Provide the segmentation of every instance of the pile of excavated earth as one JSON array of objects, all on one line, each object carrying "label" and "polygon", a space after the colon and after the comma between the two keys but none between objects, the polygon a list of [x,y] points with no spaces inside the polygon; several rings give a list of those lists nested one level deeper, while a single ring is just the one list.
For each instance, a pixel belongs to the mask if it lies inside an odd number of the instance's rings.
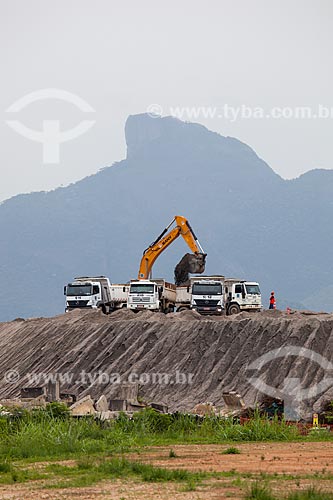
[{"label": "pile of excavated earth", "polygon": [[202,274],[205,269],[205,264],[206,254],[196,254],[186,253],[182,258],[180,262],[175,266],[174,272],[175,284],[178,286],[187,284],[189,281],[190,273],[197,273]]},{"label": "pile of excavated earth", "polygon": [[333,396],[333,314],[302,312],[287,313],[273,310],[260,313],[241,313],[235,316],[206,317],[192,311],[167,314],[144,311],[137,313],[124,309],[107,316],[98,311],[75,311],[52,318],[20,319],[0,324],[1,369],[0,376],[0,399],[19,397],[22,387],[39,386],[51,375],[59,377],[62,391],[77,394],[78,398],[89,395],[96,399],[103,394],[109,398],[116,397],[120,382],[139,382],[141,400],[165,402],[171,411],[188,411],[197,404],[209,401],[218,406],[223,407],[222,393],[235,390],[242,395],[247,405],[253,405],[265,395],[280,397],[286,393],[313,412]]}]

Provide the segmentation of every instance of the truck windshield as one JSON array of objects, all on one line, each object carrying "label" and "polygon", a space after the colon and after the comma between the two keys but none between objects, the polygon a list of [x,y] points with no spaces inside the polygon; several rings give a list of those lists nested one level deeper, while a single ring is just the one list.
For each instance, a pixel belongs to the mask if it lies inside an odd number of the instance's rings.
[{"label": "truck windshield", "polygon": [[257,284],[253,285],[246,284],[246,288],[247,294],[260,294],[260,289],[258,285]]},{"label": "truck windshield", "polygon": [[210,284],[194,283],[192,287],[192,295],[221,295],[222,293],[222,286],[220,283],[216,284]]},{"label": "truck windshield", "polygon": [[73,285],[68,285],[66,289],[66,295],[69,296],[87,296],[92,295],[92,285],[75,285],[71,284]]},{"label": "truck windshield", "polygon": [[130,293],[154,293],[154,285],[152,284],[131,284],[130,287]]}]

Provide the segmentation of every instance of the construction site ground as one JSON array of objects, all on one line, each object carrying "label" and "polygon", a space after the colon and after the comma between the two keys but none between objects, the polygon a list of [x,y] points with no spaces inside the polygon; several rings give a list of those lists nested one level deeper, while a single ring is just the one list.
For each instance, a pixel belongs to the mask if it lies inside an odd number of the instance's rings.
[{"label": "construction site ground", "polygon": [[[195,405],[209,401],[218,409],[223,408],[223,392],[235,390],[242,395],[247,406],[254,406],[263,394],[251,382],[251,376],[260,377],[273,391],[284,386],[285,380],[298,380],[302,388],[312,387],[312,399],[303,400],[305,416],[320,410],[322,403],[333,400],[332,385],[322,383],[333,359],[333,315],[304,312],[287,313],[278,311],[268,311],[256,314],[244,313],[231,317],[206,317],[190,311],[165,315],[146,311],[135,314],[127,309],[106,316],[99,312],[76,311],[51,318],[18,319],[7,323],[0,323],[0,347],[2,354],[0,377],[0,398],[19,398],[22,387],[37,385],[30,375],[72,374],[73,378],[62,383],[62,390],[96,399],[103,394],[109,399],[116,396],[117,384],[93,378],[97,374],[118,374],[125,383],[131,374],[145,375],[145,383],[140,384],[140,400],[165,403],[171,411],[190,411]],[[77,466],[78,456],[61,463],[77,471],[71,475],[49,467],[51,462],[14,462],[13,467],[20,471],[20,480],[0,481],[0,499],[7,499],[115,499],[119,500],[150,499],[244,499],[248,488],[256,481],[269,484],[276,498],[284,498],[288,491],[304,489],[314,486],[333,495],[333,440],[313,442],[304,436],[303,442],[192,444],[143,448],[126,455],[128,460],[141,462],[168,469],[185,469],[189,471],[202,471],[207,474],[195,484],[185,481],[148,482],[130,475],[112,479],[105,477],[97,482],[92,481],[88,471]],[[168,383],[161,383],[151,375],[158,373],[171,375]],[[24,480],[24,470],[36,470],[41,477]],[[240,454],[222,454],[230,446],[239,448]],[[179,381],[174,378],[177,372],[188,377]],[[263,355],[268,355],[264,362],[257,363]],[[85,381],[79,376],[82,372],[88,376]]]},{"label": "construction site ground", "polygon": [[[267,484],[276,498],[283,498],[288,492],[304,490],[313,487],[333,496],[333,442],[298,442],[296,443],[260,443],[232,444],[241,453],[232,455],[222,453],[231,445],[226,444],[216,445],[176,445],[172,447],[175,457],[170,459],[170,446],[145,449],[126,455],[129,460],[136,460],[159,467],[211,473],[211,477],[206,477],[196,484],[177,482],[145,482],[129,477],[110,480],[106,479],[91,485],[65,488],[64,483],[73,479],[59,475],[48,475],[49,462],[17,464],[21,469],[34,469],[41,473],[46,473],[46,478],[20,484],[0,486],[0,498],[4,500],[25,500],[40,499],[51,500],[70,499],[91,500],[95,498],[101,499],[118,500],[152,499],[169,500],[175,499],[194,500],[222,499],[231,498],[238,500],[243,500],[252,482],[258,481],[262,484]],[[75,460],[56,462],[71,468],[75,466]]]},{"label": "construction site ground", "polygon": [[333,390],[328,369],[333,360],[333,314],[313,314],[306,312],[287,313],[279,311],[267,311],[260,313],[243,313],[233,316],[201,316],[193,311],[165,314],[146,311],[135,313],[127,309],[117,311],[107,316],[98,311],[75,311],[52,318],[19,319],[6,323],[0,323],[0,347],[2,355],[0,371],[0,399],[18,397],[23,386],[42,385],[49,376],[58,376],[64,392],[68,391],[80,397],[90,394],[95,399],[103,394],[109,398],[116,397],[119,383],[135,380],[140,386],[140,395],[143,400],[166,403],[171,411],[190,411],[196,404],[209,401],[219,408],[223,406],[223,393],[234,390],[242,395],[247,406],[253,406],[263,395],[251,380],[258,379],[268,385],[270,396],[279,396],[279,390],[291,381],[297,380],[302,393],[311,387],[310,397],[301,397],[304,415],[309,417],[313,411],[318,411],[323,401],[333,400]]}]

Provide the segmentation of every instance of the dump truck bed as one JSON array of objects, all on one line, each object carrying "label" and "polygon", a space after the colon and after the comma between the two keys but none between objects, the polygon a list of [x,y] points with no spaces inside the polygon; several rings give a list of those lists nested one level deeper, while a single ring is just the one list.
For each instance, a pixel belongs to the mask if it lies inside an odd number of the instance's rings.
[{"label": "dump truck bed", "polygon": [[162,297],[166,299],[171,302],[176,302],[176,285],[168,282],[163,279],[152,279],[151,281],[156,283],[158,286],[163,288],[162,295]]},{"label": "dump truck bed", "polygon": [[111,296],[111,300],[115,303],[126,303],[130,285],[128,284],[112,284],[110,287]]}]

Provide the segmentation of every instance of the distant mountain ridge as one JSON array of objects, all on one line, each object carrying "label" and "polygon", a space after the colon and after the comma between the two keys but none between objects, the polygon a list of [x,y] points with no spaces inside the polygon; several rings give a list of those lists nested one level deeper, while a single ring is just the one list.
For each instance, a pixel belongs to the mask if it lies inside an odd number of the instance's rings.
[{"label": "distant mountain ridge", "polygon": [[[188,217],[208,256],[206,272],[256,280],[261,283],[265,305],[272,288],[281,304],[303,303],[309,308],[333,311],[333,297],[329,292],[333,276],[333,259],[331,249],[331,224],[333,213],[333,170],[313,170],[294,180],[283,180],[250,147],[235,139],[219,135],[198,124],[185,123],[172,117],[156,118],[143,114],[128,117],[125,128],[127,148],[127,158],[72,185],[52,191],[16,196],[0,205],[0,229],[3,237],[0,247],[2,285],[0,295],[0,320],[31,316],[52,315],[62,312],[64,307],[63,285],[78,275],[105,274],[114,282],[124,282],[136,277],[142,252],[176,214]],[[183,241],[178,241],[159,258],[154,267],[154,275],[172,279],[175,266],[187,249]]]}]

